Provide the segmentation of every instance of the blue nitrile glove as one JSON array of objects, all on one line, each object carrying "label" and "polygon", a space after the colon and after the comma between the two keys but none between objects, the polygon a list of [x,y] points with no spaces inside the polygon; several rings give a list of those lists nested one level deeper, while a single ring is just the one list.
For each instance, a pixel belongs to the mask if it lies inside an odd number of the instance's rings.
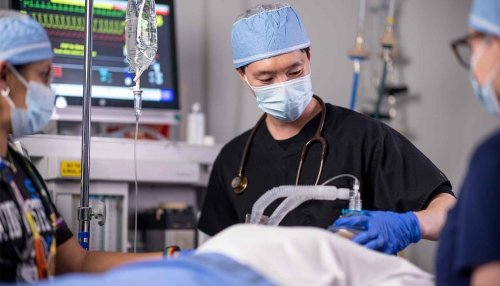
[{"label": "blue nitrile glove", "polygon": [[413,212],[399,213],[384,211],[364,211],[365,215],[354,215],[341,218],[335,221],[334,226],[360,229],[364,229],[351,240],[368,248],[390,254],[395,254],[403,249],[411,243],[417,243],[421,238],[421,233],[419,223],[417,217]]}]

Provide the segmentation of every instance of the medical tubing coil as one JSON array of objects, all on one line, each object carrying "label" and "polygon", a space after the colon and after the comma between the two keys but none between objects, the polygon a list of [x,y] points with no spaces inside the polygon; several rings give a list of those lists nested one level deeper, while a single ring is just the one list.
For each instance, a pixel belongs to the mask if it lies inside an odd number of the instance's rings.
[{"label": "medical tubing coil", "polygon": [[[250,223],[253,224],[257,224],[261,219],[265,210],[271,203],[280,198],[299,197],[310,197],[317,196],[323,199],[327,197],[342,199],[349,199],[349,189],[341,189],[331,186],[303,186],[289,185],[287,186],[281,186],[273,188],[262,195],[254,204],[252,208]],[[287,203],[284,207],[278,206],[274,213],[278,214],[277,210],[281,213],[286,212],[290,211],[283,208],[290,206],[294,206],[295,202],[291,200],[286,202],[286,200],[281,203]],[[324,193],[328,192],[329,196]],[[311,199],[306,199],[303,201],[310,200]]]},{"label": "medical tubing coil", "polygon": [[349,193],[351,191],[348,189],[337,189],[337,194],[332,193],[332,190],[319,190],[315,191],[314,190],[315,194],[309,194],[302,196],[295,196],[289,197],[283,201],[273,213],[268,220],[267,225],[278,225],[288,213],[306,201],[313,200],[327,200],[348,199],[350,196],[342,196]]}]

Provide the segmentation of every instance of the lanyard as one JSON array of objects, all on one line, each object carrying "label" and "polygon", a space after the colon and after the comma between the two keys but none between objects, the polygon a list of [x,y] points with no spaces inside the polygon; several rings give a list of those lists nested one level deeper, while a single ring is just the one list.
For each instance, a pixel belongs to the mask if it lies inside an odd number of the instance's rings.
[{"label": "lanyard", "polygon": [[[33,236],[35,252],[35,261],[39,280],[44,278],[53,276],[55,272],[56,236],[52,234],[48,251],[49,252],[48,261],[45,257],[45,251],[41,236],[32,213],[31,212],[11,172],[7,172],[8,168],[11,171],[16,172],[15,165],[12,163],[0,158],[0,164],[1,178],[9,185],[9,189],[17,202],[18,205],[21,209],[24,215],[22,218],[29,227]],[[55,233],[57,226],[57,219],[55,213],[51,207],[49,217],[51,222],[52,230]],[[42,186],[41,192],[45,192],[45,190]],[[32,167],[28,169],[32,171]],[[33,174],[33,172],[29,172],[29,174]],[[43,196],[47,195],[42,193]]]}]

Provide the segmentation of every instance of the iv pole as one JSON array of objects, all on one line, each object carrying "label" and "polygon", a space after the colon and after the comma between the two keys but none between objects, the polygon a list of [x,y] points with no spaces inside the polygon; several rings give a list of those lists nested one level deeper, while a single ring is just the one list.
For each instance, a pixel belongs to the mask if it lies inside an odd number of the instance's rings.
[{"label": "iv pole", "polygon": [[78,209],[78,217],[79,225],[78,240],[80,244],[85,250],[89,250],[90,232],[90,222],[92,218],[92,209],[89,205],[89,183],[90,161],[90,143],[91,111],[91,96],[92,74],[92,33],[93,11],[93,0],[86,0],[85,7],[85,44],[84,55],[85,61],[84,66],[83,101],[82,128],[82,150],[81,163],[82,169],[80,185],[80,205]]}]

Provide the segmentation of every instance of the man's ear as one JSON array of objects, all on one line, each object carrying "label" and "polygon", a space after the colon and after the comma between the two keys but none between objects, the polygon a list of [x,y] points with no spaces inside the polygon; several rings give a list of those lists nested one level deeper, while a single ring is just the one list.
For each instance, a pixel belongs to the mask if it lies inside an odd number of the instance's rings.
[{"label": "man's ear", "polygon": [[242,80],[245,84],[246,82],[246,81],[244,77],[245,76],[244,71],[244,69],[242,68],[236,68],[236,72],[238,73],[240,80]]},{"label": "man's ear", "polygon": [[500,50],[500,37],[495,37],[494,39],[494,43],[496,47],[497,50]]},{"label": "man's ear", "polygon": [[8,87],[7,82],[7,72],[8,68],[7,67],[7,63],[4,61],[0,61],[0,90],[3,90],[7,88]]}]

